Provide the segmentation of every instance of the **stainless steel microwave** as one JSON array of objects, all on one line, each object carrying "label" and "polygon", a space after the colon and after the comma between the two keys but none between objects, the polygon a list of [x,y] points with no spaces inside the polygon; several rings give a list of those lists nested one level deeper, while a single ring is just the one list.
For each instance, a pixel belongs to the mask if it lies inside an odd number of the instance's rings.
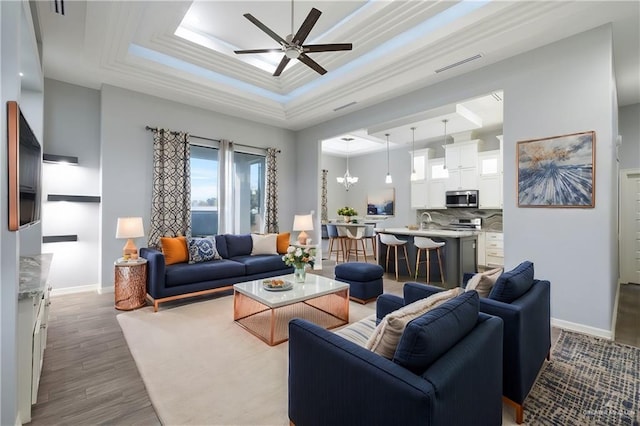
[{"label": "stainless steel microwave", "polygon": [[457,190],[455,191],[446,191],[446,198],[445,203],[446,207],[451,208],[458,208],[462,207],[473,208],[477,208],[479,199],[479,190]]}]

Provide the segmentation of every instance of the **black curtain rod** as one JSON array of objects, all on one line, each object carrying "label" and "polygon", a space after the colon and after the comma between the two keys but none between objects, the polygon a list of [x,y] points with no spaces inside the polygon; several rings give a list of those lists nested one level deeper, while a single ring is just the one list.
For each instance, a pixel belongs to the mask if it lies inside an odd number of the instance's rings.
[{"label": "black curtain rod", "polygon": [[[221,142],[220,140],[216,139],[189,134],[190,137],[205,140],[216,142]],[[243,147],[257,149],[262,149],[267,150],[265,148],[261,148],[248,145],[244,145],[235,143],[233,144],[240,147]],[[153,127],[147,126],[144,128],[148,131],[158,131],[157,127]],[[180,133],[175,131],[171,131],[169,132],[175,134]],[[276,152],[281,154],[281,150],[278,149]]]},{"label": "black curtain rod", "polygon": [[[216,142],[221,142],[220,140],[206,137],[196,136],[198,135],[189,134],[189,136],[194,138],[211,141]],[[146,126],[145,129],[149,131],[156,131],[159,129],[155,127]],[[179,133],[181,132],[171,131],[170,132],[170,133],[175,134]]]}]

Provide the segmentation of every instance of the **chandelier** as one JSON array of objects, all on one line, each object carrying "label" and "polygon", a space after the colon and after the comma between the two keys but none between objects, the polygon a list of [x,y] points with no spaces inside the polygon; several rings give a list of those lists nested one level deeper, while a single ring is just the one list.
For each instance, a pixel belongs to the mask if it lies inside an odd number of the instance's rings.
[{"label": "chandelier", "polygon": [[341,177],[336,178],[338,183],[344,185],[347,192],[353,184],[357,183],[359,178],[354,176],[351,176],[349,170],[349,142],[355,139],[347,137],[341,139],[347,142],[346,170],[345,174]]}]

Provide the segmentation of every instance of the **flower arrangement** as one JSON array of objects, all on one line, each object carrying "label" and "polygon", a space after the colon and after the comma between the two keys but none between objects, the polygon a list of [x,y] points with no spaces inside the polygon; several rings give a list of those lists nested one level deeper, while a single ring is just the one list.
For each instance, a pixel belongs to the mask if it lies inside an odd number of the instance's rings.
[{"label": "flower arrangement", "polygon": [[296,268],[303,268],[307,264],[313,267],[315,259],[315,248],[303,248],[299,247],[289,246],[285,255],[283,255],[282,259],[287,266],[293,266]]},{"label": "flower arrangement", "polygon": [[339,209],[338,208],[337,214],[341,216],[354,216],[358,215],[358,212],[354,209],[350,207],[346,206]]}]

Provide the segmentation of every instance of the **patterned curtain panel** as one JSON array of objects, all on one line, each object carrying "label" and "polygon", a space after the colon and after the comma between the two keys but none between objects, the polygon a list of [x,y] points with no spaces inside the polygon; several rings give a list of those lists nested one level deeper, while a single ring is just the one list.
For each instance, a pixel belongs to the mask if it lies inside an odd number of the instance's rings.
[{"label": "patterned curtain panel", "polygon": [[265,233],[279,233],[278,216],[277,176],[277,156],[278,150],[274,148],[267,148],[266,165],[267,170],[266,189],[266,202]]},{"label": "patterned curtain panel", "polygon": [[328,217],[327,196],[327,179],[328,169],[322,169],[321,188],[321,223],[328,223]]},{"label": "patterned curtain panel", "polygon": [[164,129],[159,129],[153,132],[154,142],[154,161],[151,224],[148,241],[148,247],[160,247],[160,237],[167,236],[191,236],[190,183],[190,157],[189,134],[182,132],[174,132]]}]

